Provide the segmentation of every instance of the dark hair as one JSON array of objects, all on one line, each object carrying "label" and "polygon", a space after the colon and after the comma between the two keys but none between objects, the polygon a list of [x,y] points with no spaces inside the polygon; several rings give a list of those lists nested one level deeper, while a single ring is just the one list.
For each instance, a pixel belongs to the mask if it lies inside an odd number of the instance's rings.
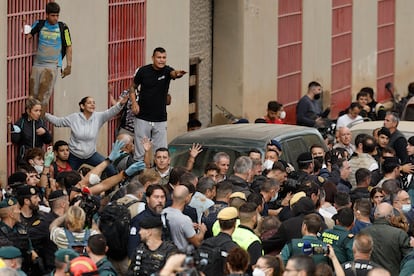
[{"label": "dark hair", "polygon": [[323,183],[323,188],[325,192],[325,201],[333,204],[334,202],[335,197],[337,193],[337,187],[335,183],[331,181],[325,181],[327,182]]},{"label": "dark hair", "polygon": [[367,217],[370,216],[372,206],[370,200],[366,198],[359,198],[361,199],[357,199],[354,204],[354,209],[358,212],[363,216]]},{"label": "dark hair", "polygon": [[371,153],[375,150],[377,145],[376,142],[375,138],[369,135],[365,137],[362,142],[363,148],[362,146],[363,153]]},{"label": "dark hair", "polygon": [[173,185],[177,185],[180,181],[181,176],[188,172],[188,171],[186,168],[182,167],[173,167],[175,168],[171,169],[169,179],[169,183]]},{"label": "dark hair", "polygon": [[166,50],[165,49],[161,47],[158,47],[154,49],[153,51],[153,55],[154,57],[156,52],[162,53],[166,53]]},{"label": "dark hair", "polygon": [[232,189],[233,185],[232,182],[228,181],[229,180],[225,180],[220,182],[216,185],[216,198],[224,198],[227,194],[232,193]]},{"label": "dark hair", "polygon": [[335,203],[338,207],[342,207],[349,206],[347,205],[351,202],[350,199],[350,195],[348,193],[342,192],[338,192],[335,197]]},{"label": "dark hair", "polygon": [[[253,192],[247,197],[247,201],[250,203],[254,203],[254,205],[256,205],[255,209],[256,208],[258,207],[256,206],[261,206],[263,203],[263,196],[259,193]],[[245,210],[244,208],[243,210]]]},{"label": "dark hair", "polygon": [[359,91],[356,96],[357,101],[360,97],[368,97],[368,92],[364,91]]},{"label": "dark hair", "polygon": [[83,98],[82,98],[78,104],[80,108],[80,112],[83,112],[84,110],[81,106],[82,104],[83,106],[86,102],[88,98],[89,98],[91,97],[87,96]]},{"label": "dark hair", "polygon": [[362,109],[362,106],[357,102],[352,102],[349,107],[348,110],[348,112],[353,109],[355,108]]},{"label": "dark hair", "polygon": [[188,130],[192,128],[199,127],[203,126],[202,125],[201,122],[197,119],[190,119],[187,123],[187,128]]},{"label": "dark hair", "polygon": [[271,111],[276,112],[280,110],[283,105],[276,101],[269,101],[268,104],[267,109]]},{"label": "dark hair", "polygon": [[62,140],[59,140],[55,142],[53,146],[53,150],[56,151],[58,151],[59,147],[64,146],[68,146],[68,143],[67,142]]},{"label": "dark hair", "polygon": [[357,186],[358,184],[363,182],[368,179],[367,178],[371,177],[372,172],[365,168],[359,168],[355,173],[356,182]]},{"label": "dark hair", "polygon": [[373,100],[374,96],[374,92],[373,88],[369,87],[364,87],[360,89],[360,92],[366,92]]},{"label": "dark hair", "polygon": [[93,254],[101,256],[105,255],[107,247],[107,244],[105,236],[102,234],[96,234],[91,236],[90,236],[88,240],[88,246]]},{"label": "dark hair", "polygon": [[318,195],[319,189],[320,189],[319,185],[314,182],[315,181],[307,180],[309,181],[305,181],[299,186],[298,191],[298,192],[302,191],[305,192],[306,196],[310,198],[312,194]]},{"label": "dark hair", "polygon": [[308,89],[310,89],[314,87],[321,87],[321,84],[315,81],[311,81],[308,85]]},{"label": "dark hair", "polygon": [[35,159],[33,158],[40,156],[43,160],[44,156],[44,151],[40,148],[35,148],[37,147],[28,149],[25,155],[25,159],[27,163],[30,159]]},{"label": "dark hair", "polygon": [[147,188],[146,193],[145,193],[147,197],[151,197],[151,196],[155,190],[162,190],[165,196],[166,196],[166,192],[164,188],[159,184],[154,184],[152,185],[151,185]]},{"label": "dark hair", "polygon": [[342,208],[338,210],[337,214],[335,215],[337,220],[338,220],[339,224],[345,227],[347,227],[351,226],[354,221],[354,214],[352,209],[348,207],[344,208]]},{"label": "dark hair", "polygon": [[249,157],[250,153],[256,153],[260,154],[261,157],[262,155],[262,153],[259,149],[255,148],[251,148],[248,152],[247,156],[248,155]]},{"label": "dark hair", "polygon": [[219,220],[218,219],[221,230],[228,230],[235,226],[236,222],[236,217],[235,219],[225,220]]},{"label": "dark hair", "polygon": [[382,185],[382,187],[383,193],[388,194],[396,193],[400,188],[399,189],[399,184],[397,180],[395,179],[389,179],[385,181],[384,181]]},{"label": "dark hair", "polygon": [[50,2],[46,4],[46,14],[56,13],[60,13],[60,6],[55,2]]},{"label": "dark hair", "polygon": [[355,144],[356,147],[360,146],[358,145],[364,142],[363,141],[368,135],[369,134],[361,133],[357,135],[354,140]]},{"label": "dark hair", "polygon": [[251,213],[256,212],[256,209],[258,205],[254,202],[248,202],[244,203],[241,207],[240,205],[239,211],[239,215],[241,213]]},{"label": "dark hair", "polygon": [[316,265],[316,269],[314,275],[315,276],[334,276],[334,273],[331,267],[331,266],[326,263],[319,263]]},{"label": "dark hair", "polygon": [[159,152],[167,152],[169,157],[170,153],[168,149],[169,148],[163,147],[161,147],[156,150],[154,155],[155,155]]},{"label": "dark hair", "polygon": [[312,258],[312,257],[305,255],[294,255],[288,260],[292,262],[295,269],[299,271],[303,270],[306,271],[306,275],[309,276],[314,276],[315,270],[316,270],[316,266]]},{"label": "dark hair", "polygon": [[412,83],[409,83],[408,88],[408,96],[414,96],[414,82],[410,82]]},{"label": "dark hair", "polygon": [[273,272],[272,276],[278,276],[282,275],[284,270],[283,267],[283,262],[280,257],[280,256],[265,255],[260,257],[265,260],[266,265],[270,268],[273,268]]},{"label": "dark hair", "polygon": [[247,251],[237,246],[232,249],[228,252],[228,255],[226,260],[229,265],[233,270],[237,271],[241,271],[245,272],[247,269],[250,262],[249,253],[248,255]]},{"label": "dark hair", "polygon": [[312,213],[311,214],[305,215],[303,219],[303,224],[306,225],[308,232],[312,233],[313,234],[317,234],[321,229],[322,224],[322,220],[320,216],[318,214]]},{"label": "dark hair", "polygon": [[377,192],[382,193],[383,191],[383,189],[379,187],[373,187],[370,192],[370,199],[373,200],[375,195]]},{"label": "dark hair", "polygon": [[211,170],[215,170],[218,174],[220,170],[219,167],[215,164],[217,163],[211,162],[210,162],[206,164],[204,171],[204,173],[206,173]]},{"label": "dark hair", "polygon": [[79,173],[76,171],[64,171],[59,173],[58,173],[55,178],[56,178],[56,182],[58,182],[62,188],[64,187],[67,191],[69,195],[72,187],[76,185],[80,180],[81,182],[81,177]]}]

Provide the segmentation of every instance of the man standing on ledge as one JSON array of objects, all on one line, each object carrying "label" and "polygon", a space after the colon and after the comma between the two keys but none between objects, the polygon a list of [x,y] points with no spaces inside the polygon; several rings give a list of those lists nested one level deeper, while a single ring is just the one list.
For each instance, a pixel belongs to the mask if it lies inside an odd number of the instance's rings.
[{"label": "man standing on ledge", "polygon": [[72,44],[69,29],[65,23],[58,21],[59,17],[60,9],[59,5],[55,2],[50,2],[46,4],[46,20],[37,20],[32,26],[30,32],[27,32],[26,37],[31,38],[38,33],[38,47],[31,73],[29,91],[30,95],[41,101],[43,109],[42,114],[46,111],[45,107],[48,105],[59,71],[62,67],[62,60],[66,55],[66,67],[61,72],[61,77],[63,78],[71,74],[72,56]]},{"label": "man standing on ledge", "polygon": [[[181,78],[187,72],[183,70],[175,70],[166,64],[166,49],[159,47],[154,49],[152,59],[153,63],[144,66],[138,69],[137,73],[135,74],[133,84],[130,89],[129,94],[132,104],[132,111],[136,116],[134,120],[135,148],[134,160],[142,160],[145,152],[143,145],[139,142],[145,137],[151,139],[153,144],[153,149],[155,152],[158,148],[167,147],[167,114],[166,110],[168,90],[171,79]],[[136,100],[136,96],[135,92],[136,88],[139,92],[138,97],[138,103]]]},{"label": "man standing on ledge", "polygon": [[322,112],[322,109],[318,100],[320,99],[322,92],[322,88],[320,84],[315,81],[311,81],[308,86],[308,90],[307,94],[302,97],[299,101],[296,108],[296,123],[297,125],[313,127],[320,127],[324,125],[324,121],[321,116]]}]

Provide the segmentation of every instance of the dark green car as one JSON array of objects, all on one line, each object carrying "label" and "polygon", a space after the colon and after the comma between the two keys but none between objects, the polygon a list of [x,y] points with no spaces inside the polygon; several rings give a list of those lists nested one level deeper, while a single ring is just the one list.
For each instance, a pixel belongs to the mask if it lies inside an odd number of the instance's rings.
[{"label": "dark green car", "polygon": [[281,144],[283,152],[282,159],[292,164],[297,168],[296,160],[299,154],[309,150],[312,145],[317,144],[321,145],[327,149],[320,133],[314,128],[291,125],[259,124],[230,124],[211,127],[190,132],[177,137],[170,142],[169,147],[171,158],[171,165],[175,167],[180,166],[186,166],[189,150],[194,142],[203,145],[203,150],[198,156],[194,165],[193,172],[197,175],[202,175],[205,167],[207,163],[212,161],[215,154],[222,151],[228,153],[231,159],[230,172],[231,174],[234,160],[243,155],[247,155],[250,149],[255,148],[260,150],[264,154],[267,143],[273,139],[277,140]]}]

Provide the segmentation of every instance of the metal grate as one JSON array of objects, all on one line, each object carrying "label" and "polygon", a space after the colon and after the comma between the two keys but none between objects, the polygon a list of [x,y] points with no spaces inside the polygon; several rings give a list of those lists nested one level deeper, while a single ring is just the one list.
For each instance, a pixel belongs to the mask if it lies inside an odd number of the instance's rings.
[{"label": "metal grate", "polygon": [[[129,88],[131,84],[133,75],[136,69],[144,64],[145,60],[145,44],[146,22],[146,0],[109,0],[109,27],[108,58],[108,85],[113,86],[112,96],[116,99],[123,90]],[[116,130],[118,126],[118,117],[108,122],[108,150],[110,150],[115,137]],[[108,100],[110,106],[111,104]]]},{"label": "metal grate", "polygon": [[395,0],[380,0],[378,3],[378,13],[377,46],[377,100],[382,101],[390,99],[390,94],[385,89],[385,83],[394,81],[394,75],[395,71],[394,67],[395,57]]},{"label": "metal grate", "polygon": [[278,23],[278,65],[277,88],[277,100],[282,103],[287,114],[286,118],[286,123],[292,124],[296,124],[296,104],[301,96],[302,55],[302,0],[279,0]]},{"label": "metal grate", "polygon": [[332,72],[331,93],[331,117],[336,118],[339,112],[346,109],[350,104],[352,100],[351,97],[352,93],[351,89],[352,79],[352,0],[333,0],[332,5],[332,39],[332,61],[331,68]]},{"label": "metal grate", "polygon": [[[7,78],[7,114],[12,117],[13,122],[17,121],[21,116],[24,111],[25,101],[29,94],[29,82],[30,74],[37,43],[32,39],[26,39],[22,31],[25,24],[31,25],[35,20],[45,18],[44,10],[46,3],[51,1],[37,0],[26,1],[16,0],[7,0]],[[9,140],[7,143],[7,174],[9,175],[15,171],[15,164],[16,148]],[[53,98],[50,100],[49,111],[53,111]]]}]

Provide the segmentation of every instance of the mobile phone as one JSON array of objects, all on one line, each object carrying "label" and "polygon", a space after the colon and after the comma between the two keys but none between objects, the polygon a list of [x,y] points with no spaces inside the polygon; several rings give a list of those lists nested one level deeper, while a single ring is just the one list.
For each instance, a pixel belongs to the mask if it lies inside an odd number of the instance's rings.
[{"label": "mobile phone", "polygon": [[52,146],[48,146],[47,149],[48,152],[52,152],[53,151],[53,147]]},{"label": "mobile phone", "polygon": [[129,91],[128,90],[124,90],[120,95],[120,97],[126,97],[129,93]]}]

